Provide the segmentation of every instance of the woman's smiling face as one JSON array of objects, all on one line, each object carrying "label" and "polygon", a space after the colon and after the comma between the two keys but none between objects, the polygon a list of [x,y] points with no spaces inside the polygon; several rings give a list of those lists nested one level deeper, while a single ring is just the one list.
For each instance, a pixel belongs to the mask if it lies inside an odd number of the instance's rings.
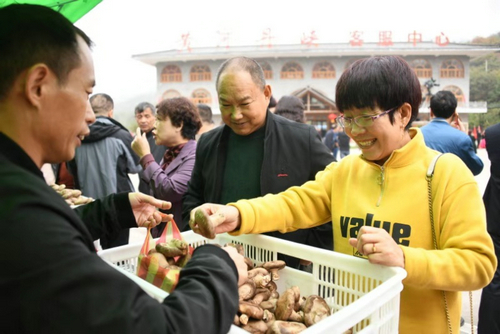
[{"label": "woman's smiling face", "polygon": [[[355,122],[351,122],[352,126],[346,126],[345,131],[357,144],[360,148],[365,159],[383,165],[390,156],[394,150],[401,148],[411,140],[409,133],[405,129],[411,114],[411,106],[406,103],[403,106],[391,112],[395,118],[392,124],[388,113],[374,120],[371,125],[364,127],[358,126]],[[343,116],[346,118],[353,118],[364,115],[377,116],[385,111],[377,107],[376,109],[362,108],[352,108],[345,111]]]}]

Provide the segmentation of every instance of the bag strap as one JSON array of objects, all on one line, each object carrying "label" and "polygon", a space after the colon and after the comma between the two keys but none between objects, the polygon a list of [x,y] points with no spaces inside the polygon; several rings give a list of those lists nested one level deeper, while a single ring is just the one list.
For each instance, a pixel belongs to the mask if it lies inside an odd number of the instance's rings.
[{"label": "bag strap", "polygon": [[[434,249],[439,249],[438,247],[436,234],[434,220],[432,201],[432,181],[434,174],[435,167],[438,160],[444,153],[441,153],[434,157],[429,166],[426,174],[426,178],[428,185],[428,198],[430,218]],[[452,334],[452,329],[447,300],[445,291],[442,291],[444,301],[446,318],[448,327],[448,333]],[[473,299],[472,292],[469,290],[470,313],[471,317],[471,334],[474,334],[473,315]]]}]

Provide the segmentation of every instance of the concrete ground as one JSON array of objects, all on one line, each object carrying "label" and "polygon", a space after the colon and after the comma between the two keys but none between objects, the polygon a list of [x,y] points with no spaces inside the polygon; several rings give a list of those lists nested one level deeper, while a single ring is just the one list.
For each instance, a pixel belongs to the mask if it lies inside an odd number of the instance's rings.
[{"label": "concrete ground", "polygon": [[[478,156],[484,161],[484,168],[482,172],[475,177],[480,188],[481,194],[483,194],[490,176],[490,162],[485,149],[478,149]],[[463,292],[462,305],[462,316],[466,322],[461,328],[461,334],[467,334],[471,333],[471,316],[469,298],[469,292]],[[473,291],[473,316],[474,332],[477,332],[477,322],[478,312],[481,294],[481,290]],[[130,238],[129,243],[139,243],[144,241],[146,229],[142,228],[138,228],[136,229],[131,229]],[[138,176],[131,174],[130,176],[136,190],[138,186]],[[351,154],[358,154],[361,152],[356,148],[351,149]]]}]

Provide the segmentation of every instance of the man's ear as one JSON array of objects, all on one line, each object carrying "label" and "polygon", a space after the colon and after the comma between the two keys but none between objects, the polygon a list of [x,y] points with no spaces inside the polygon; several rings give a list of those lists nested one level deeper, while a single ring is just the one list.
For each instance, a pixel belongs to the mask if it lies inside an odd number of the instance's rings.
[{"label": "man's ear", "polygon": [[113,118],[114,114],[114,109],[111,109],[108,113],[108,117],[111,118]]},{"label": "man's ear", "polygon": [[46,65],[42,63],[32,65],[26,72],[25,80],[23,84],[23,88],[26,98],[29,102],[31,104],[36,107],[40,106],[41,101],[45,94],[47,94],[49,89],[49,85],[51,80],[57,80],[57,79]]},{"label": "man's ear", "polygon": [[265,97],[268,102],[269,102],[272,95],[272,90],[270,85],[265,85],[264,92]]}]

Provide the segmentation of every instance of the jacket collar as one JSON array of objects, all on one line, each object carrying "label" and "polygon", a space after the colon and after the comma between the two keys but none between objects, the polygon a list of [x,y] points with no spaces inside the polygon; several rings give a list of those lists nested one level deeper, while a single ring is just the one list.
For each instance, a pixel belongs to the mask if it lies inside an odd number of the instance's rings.
[{"label": "jacket collar", "polygon": [[[384,163],[383,167],[385,168],[390,167],[394,168],[403,167],[409,165],[418,161],[424,156],[427,149],[422,132],[419,128],[413,127],[415,128],[410,128],[409,132],[411,139],[406,145],[399,149],[393,151],[391,155],[388,160]],[[363,159],[371,164],[375,164],[374,163]]]},{"label": "jacket collar", "polygon": [[185,157],[190,155],[194,151],[196,151],[197,142],[194,140],[189,140],[184,146],[181,150],[178,155],[167,167],[165,171],[166,172],[174,169],[178,167],[183,161]]},{"label": "jacket collar", "polygon": [[4,133],[0,132],[0,154],[3,154],[5,158],[14,164],[27,170],[43,179],[44,179],[43,174],[34,162],[22,148],[15,142],[7,136]]}]

